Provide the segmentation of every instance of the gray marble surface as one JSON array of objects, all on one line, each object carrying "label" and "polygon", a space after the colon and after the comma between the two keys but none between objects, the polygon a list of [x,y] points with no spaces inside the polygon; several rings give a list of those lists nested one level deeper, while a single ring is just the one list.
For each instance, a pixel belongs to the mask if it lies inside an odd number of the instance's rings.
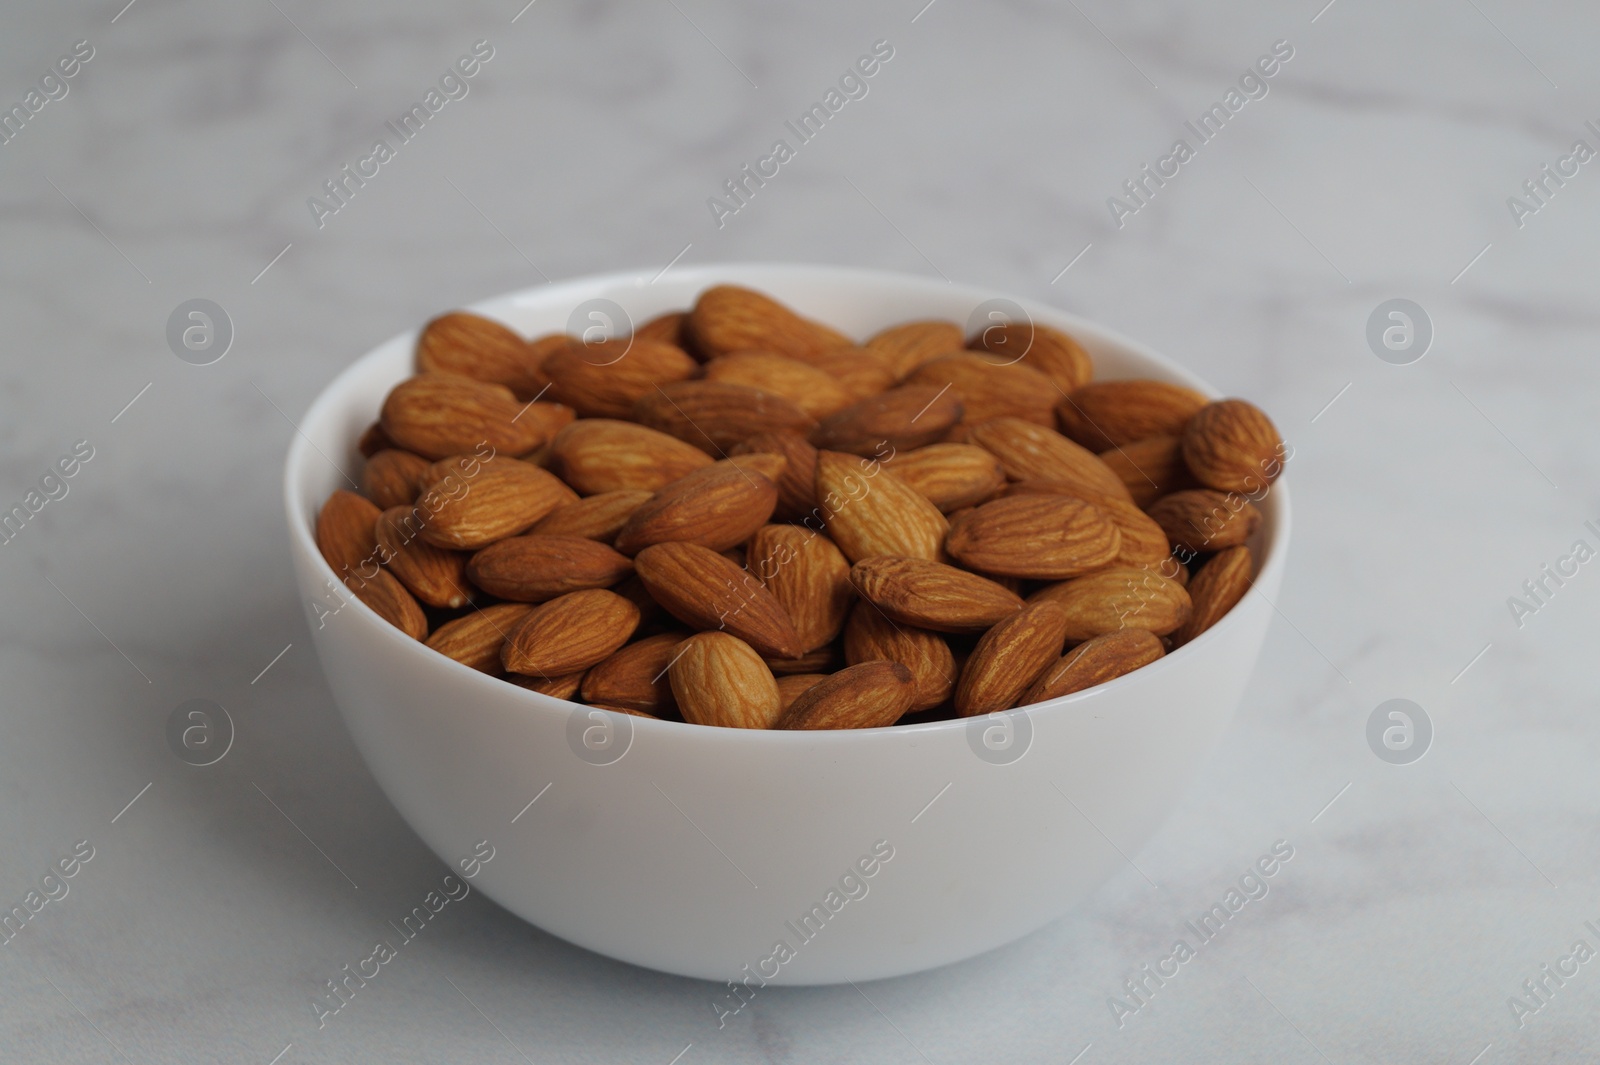
[{"label": "gray marble surface", "polygon": [[[1531,200],[1521,190],[1600,123],[1599,8],[1486,0],[1236,2],[805,4],[474,2],[453,5],[113,0],[91,5],[10,4],[0,19],[0,104],[19,103],[79,40],[94,50],[0,149],[0,505],[18,503],[78,440],[94,454],[0,553],[4,733],[0,733],[0,907],[19,906],[81,839],[94,853],[0,952],[0,1060],[22,1062],[1083,1062],[1496,1062],[1590,1060],[1599,1048],[1600,961],[1584,965],[1519,1025],[1507,1001],[1600,925],[1595,644],[1600,578],[1585,564],[1519,624],[1506,603],[1597,524],[1600,163]],[[938,972],[856,987],[774,990],[718,1031],[707,984],[637,970],[560,943],[474,895],[319,1031],[310,998],[444,872],[374,786],[336,716],[291,587],[278,485],[291,423],[339,369],[373,344],[441,309],[546,279],[667,263],[816,260],[913,271],[1047,300],[1116,326],[1269,408],[1295,448],[1296,536],[1278,621],[1233,727],[1163,831],[1082,910],[1012,947]],[[1295,849],[1271,891],[1118,1027],[1107,1001],[1277,839]],[[879,39],[895,50],[868,88],[720,228],[706,202]],[[479,39],[494,56],[321,228],[306,203]],[[1146,204],[1115,221],[1107,204],[1280,39],[1294,55]],[[202,769],[175,759],[163,734],[173,707],[194,697],[226,705],[238,734],[225,759]],[[225,358],[202,367],[176,359],[164,336],[169,313],[192,297],[218,302],[237,332]],[[1396,696],[1423,706],[1437,733],[1421,762],[1390,766],[1367,747],[1368,714]],[[1368,315],[1397,296],[1425,307],[1436,335],[1422,360],[1394,366],[1368,348]]]}]

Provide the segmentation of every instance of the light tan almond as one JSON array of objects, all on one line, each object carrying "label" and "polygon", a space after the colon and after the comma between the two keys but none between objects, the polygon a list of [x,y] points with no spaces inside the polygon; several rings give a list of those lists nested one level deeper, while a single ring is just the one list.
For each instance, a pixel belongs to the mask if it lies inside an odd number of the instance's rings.
[{"label": "light tan almond", "polygon": [[624,418],[629,416],[636,401],[660,385],[686,380],[696,373],[698,365],[687,353],[671,344],[635,338],[609,340],[594,344],[574,343],[552,353],[544,361],[543,370],[552,382],[554,398],[572,407],[581,417]]},{"label": "light tan almond", "polygon": [[856,347],[845,347],[831,350],[809,360],[812,365],[829,375],[857,402],[888,390],[895,384],[896,378],[887,360],[871,349]]},{"label": "light tan almond", "polygon": [[685,721],[694,724],[733,728],[770,728],[775,724],[782,710],[777,682],[752,646],[725,632],[702,632],[683,640],[668,671],[672,691]]},{"label": "light tan almond", "polygon": [[537,522],[530,531],[534,534],[556,536],[577,536],[608,543],[613,541],[631,514],[653,495],[652,491],[623,489],[595,494],[559,507]]},{"label": "light tan almond", "polygon": [[940,441],[954,424],[962,418],[964,409],[954,390],[935,385],[911,385],[897,387],[849,406],[823,420],[810,434],[809,440],[820,449],[884,458],[897,451],[923,447]]},{"label": "light tan almond", "polygon": [[1257,406],[1241,399],[1225,399],[1204,406],[1189,419],[1182,436],[1182,453],[1187,466],[1201,483],[1212,489],[1253,494],[1260,492],[1274,481],[1283,469],[1284,443],[1270,418]]},{"label": "light tan almond", "polygon": [[418,339],[416,352],[417,368],[420,372],[434,371],[452,373],[507,387],[521,399],[530,400],[544,389],[549,380],[540,372],[539,359],[523,337],[503,324],[469,312],[457,311],[439,316],[425,325]]},{"label": "light tan almond", "polygon": [[1260,525],[1263,514],[1240,495],[1204,489],[1191,489],[1164,496],[1149,506],[1148,513],[1164,530],[1174,550],[1195,553],[1218,551],[1245,543]]},{"label": "light tan almond", "polygon": [[696,543],[718,552],[744,542],[771,517],[777,502],[777,486],[762,473],[721,462],[689,474],[659,490],[652,498],[634,511],[614,542],[618,550],[630,556],[653,544],[671,541]]},{"label": "light tan almond", "polygon": [[388,448],[374,453],[367,461],[362,473],[362,493],[381,509],[410,504],[415,500],[424,474],[430,464],[426,458],[400,449]]},{"label": "light tan almond", "polygon": [[863,600],[853,609],[843,635],[845,659],[851,666],[879,660],[900,663],[910,671],[916,683],[916,693],[909,710],[918,711],[932,709],[948,700],[955,687],[958,671],[954,656],[948,643],[937,633],[892,622],[874,605]]},{"label": "light tan almond", "polygon": [[896,622],[941,632],[969,632],[986,630],[1022,609],[1022,599],[1010,590],[975,573],[926,559],[879,556],[857,562],[850,571],[850,580],[860,595]]},{"label": "light tan almond", "polygon": [[1030,321],[1013,323],[997,323],[986,328],[971,338],[968,347],[985,351],[1007,362],[1016,362],[1039,372],[1050,378],[1062,393],[1069,393],[1089,383],[1093,375],[1093,366],[1090,356],[1070,335],[1049,326]]},{"label": "light tan almond", "polygon": [[428,633],[426,616],[414,598],[394,576],[382,569],[370,576],[352,576],[344,582],[363,603],[372,609],[382,618],[410,637],[419,640],[425,639]]},{"label": "light tan almond", "polygon": [[1240,545],[1219,552],[1203,564],[1190,582],[1188,589],[1193,605],[1191,615],[1172,635],[1173,646],[1183,646],[1213,626],[1241,600],[1253,582],[1253,557],[1248,547]]},{"label": "light tan almond", "polygon": [[552,446],[553,468],[576,491],[586,495],[625,490],[640,490],[653,492],[691,472],[710,465],[713,459],[700,449],[667,434],[632,422],[608,419],[585,419],[574,422],[556,434]]},{"label": "light tan almond", "polygon": [[639,609],[626,599],[607,590],[595,589],[572,592],[538,605],[509,632],[501,653],[504,667],[511,672],[551,678],[585,670],[601,662],[625,644],[635,631],[640,619]]},{"label": "light tan almond", "polygon": [[887,464],[894,474],[945,513],[984,501],[1005,485],[1005,475],[998,459],[983,447],[958,443],[936,443],[924,447],[898,452]]},{"label": "light tan almond", "polygon": [[581,693],[585,702],[648,712],[657,715],[670,712],[676,705],[668,673],[671,664],[688,633],[670,632],[647,637],[625,646],[589,670],[582,681]]},{"label": "light tan almond", "polygon": [[1099,569],[1115,561],[1121,549],[1121,537],[1116,525],[1101,510],[1089,503],[1071,497],[1047,495],[1019,495],[993,501],[953,516],[944,547],[952,557],[974,570],[1001,575],[1051,580],[1073,577]]},{"label": "light tan almond", "polygon": [[996,456],[1008,477],[1016,481],[1039,481],[1055,483],[1090,501],[1105,497],[1129,499],[1129,493],[1118,476],[1093,452],[1075,443],[1053,429],[1017,418],[1001,417],[970,424],[970,441]]},{"label": "light tan almond", "polygon": [[821,451],[817,460],[816,497],[825,517],[828,534],[852,563],[880,554],[937,560],[949,524],[932,503],[878,464],[842,453]]},{"label": "light tan almond", "polygon": [[852,343],[849,338],[824,325],[804,318],[772,298],[750,289],[729,285],[720,285],[708,289],[700,295],[690,313],[689,328],[695,342],[708,357],[712,358],[738,351],[761,350],[801,359]]},{"label": "light tan almond", "polygon": [[763,655],[781,658],[795,658],[805,650],[788,614],[770,591],[751,573],[708,548],[692,543],[668,542],[645,547],[635,559],[636,572],[651,596],[673,615],[695,629],[723,629],[750,644]]},{"label": "light tan almond", "polygon": [[494,596],[512,601],[539,603],[577,590],[612,587],[633,572],[631,560],[604,544],[586,538],[535,534],[510,537],[488,545],[472,555],[465,572],[475,585]]},{"label": "light tan almond", "polygon": [[1076,390],[1057,405],[1056,412],[1063,434],[1097,453],[1158,435],[1180,435],[1188,419],[1209,401],[1203,394],[1186,387],[1149,379],[1134,379],[1091,383]]},{"label": "light tan almond", "polygon": [[847,729],[885,727],[893,724],[909,710],[917,695],[916,682],[909,670],[899,662],[873,661],[846,668],[810,686],[782,713],[775,726],[781,729]]},{"label": "light tan almond", "polygon": [[963,346],[962,328],[951,320],[921,320],[903,323],[878,332],[866,342],[866,347],[881,354],[892,369],[895,381],[903,379],[919,366],[936,358],[959,351]]},{"label": "light tan almond", "polygon": [[381,450],[396,448],[395,443],[390,439],[380,423],[374,422],[365,429],[358,440],[357,447],[360,454],[365,458],[369,458]]},{"label": "light tan almond", "polygon": [[749,544],[749,568],[766,586],[789,616],[806,652],[830,643],[842,630],[855,594],[850,582],[850,564],[835,544],[825,535],[794,525],[767,525],[756,531]]},{"label": "light tan almond", "polygon": [[524,405],[515,399],[510,392],[498,386],[447,373],[424,373],[403,381],[392,390],[383,402],[381,424],[396,446],[433,459],[472,451],[485,443],[499,453],[515,456],[529,453],[546,441],[544,431],[532,420],[518,418]]},{"label": "light tan almond", "polygon": [[785,460],[783,470],[775,480],[779,494],[775,517],[785,521],[799,521],[810,515],[815,508],[815,471],[818,451],[798,432],[760,433],[736,445],[730,458],[749,453],[779,455]]},{"label": "light tan almond", "polygon": [[1177,629],[1190,615],[1192,606],[1189,594],[1182,585],[1153,571],[1128,567],[1107,569],[1045,587],[1030,597],[1030,603],[1049,599],[1062,606],[1069,618],[1065,635],[1068,641],[1081,641],[1126,629],[1140,629],[1163,636]]},{"label": "light tan almond", "polygon": [[[1089,497],[1089,501],[1118,527],[1121,545],[1113,565],[1140,566],[1157,563],[1170,556],[1171,549],[1162,527],[1130,501],[1121,497]],[[1006,497],[1033,494],[1060,495],[1077,498],[1086,498],[1077,490],[1057,482],[1021,481],[1008,486],[1003,493]]]},{"label": "light tan almond", "polygon": [[705,379],[747,386],[784,397],[812,418],[820,418],[852,404],[855,398],[826,372],[804,361],[765,352],[737,352],[711,360],[705,367]]},{"label": "light tan almond", "polygon": [[786,711],[801,694],[820,681],[826,678],[828,674],[816,673],[801,673],[776,676],[776,681],[779,693],[781,709]]},{"label": "light tan almond", "polygon": [[1184,462],[1180,436],[1163,435],[1151,437],[1101,452],[1099,456],[1126,486],[1134,502],[1141,507],[1147,507],[1156,499],[1169,493],[1198,486]]},{"label": "light tan almond", "polygon": [[501,651],[508,634],[532,609],[531,605],[520,603],[507,603],[486,606],[442,625],[426,640],[427,646],[464,665],[495,676],[503,673]]},{"label": "light tan almond", "polygon": [[1029,604],[997,624],[982,636],[963,665],[955,694],[955,709],[960,716],[970,716],[1001,711],[1020,705],[1021,697],[1046,668],[1057,660],[1064,644],[1067,621],[1066,612],[1056,603],[1046,600]]},{"label": "light tan almond", "polygon": [[1061,394],[1048,377],[1024,365],[996,361],[996,357],[964,352],[943,356],[922,364],[907,376],[905,383],[949,387],[962,401],[967,421],[976,422],[995,417],[1009,416],[1053,427],[1055,420],[1052,407]]},{"label": "light tan almond", "polygon": [[816,421],[782,396],[745,386],[724,382],[696,380],[678,382],[652,390],[635,404],[632,416],[645,425],[682,440],[720,458],[741,441],[763,432],[788,430],[807,433]]},{"label": "light tan almond", "polygon": [[549,472],[527,463],[501,460],[484,463],[477,476],[457,487],[450,486],[447,478],[424,487],[416,505],[427,514],[422,537],[439,547],[473,550],[524,531],[553,510],[577,499],[574,492]]},{"label": "light tan almond", "polygon": [[415,509],[407,504],[386,509],[377,520],[375,528],[381,561],[419,601],[433,607],[454,609],[466,605],[471,597],[465,582],[467,557],[464,553],[438,547],[425,541],[420,535],[424,523]]},{"label": "light tan almond", "polygon": [[315,539],[320,552],[329,565],[342,580],[359,573],[364,575],[377,570],[376,524],[381,512],[371,501],[341,488],[332,494],[318,513],[315,530]]},{"label": "light tan almond", "polygon": [[531,676],[512,673],[503,673],[502,678],[519,687],[558,699],[570,700],[578,693],[579,687],[586,674],[582,671],[570,674],[552,677]]},{"label": "light tan almond", "polygon": [[1160,638],[1144,630],[1130,629],[1105,634],[1080,644],[1046,669],[1023,697],[1023,705],[1043,702],[1105,683],[1157,660],[1165,654]]}]

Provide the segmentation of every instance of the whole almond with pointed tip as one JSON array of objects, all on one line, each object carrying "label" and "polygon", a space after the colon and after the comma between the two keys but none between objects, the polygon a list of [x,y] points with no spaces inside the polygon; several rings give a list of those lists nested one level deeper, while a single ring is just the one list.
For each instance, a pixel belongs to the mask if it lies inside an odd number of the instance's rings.
[{"label": "whole almond with pointed tip", "polygon": [[381,512],[370,500],[340,488],[332,494],[318,513],[315,530],[315,539],[320,552],[329,565],[342,580],[363,571],[377,570],[377,545],[375,527]]},{"label": "whole almond with pointed tip", "polygon": [[1283,441],[1269,417],[1257,406],[1241,399],[1226,399],[1211,403],[1197,411],[1186,424],[1182,438],[1182,453],[1187,467],[1202,484],[1212,489],[1253,494],[1270,485],[1283,470]]},{"label": "whole almond with pointed tip", "polygon": [[413,507],[401,505],[385,510],[377,519],[375,530],[381,560],[393,575],[421,602],[433,607],[454,609],[465,605],[471,597],[465,581],[467,555],[438,547],[421,538],[422,521]]},{"label": "whole almond with pointed tip", "polygon": [[805,361],[766,352],[736,352],[714,359],[705,365],[705,379],[748,386],[784,397],[813,419],[823,417],[851,404],[855,398],[826,372]]},{"label": "whole almond with pointed tip", "polygon": [[[1113,565],[1141,566],[1158,562],[1170,556],[1171,549],[1162,527],[1130,501],[1120,497],[1093,497],[1089,501],[1117,526],[1120,536],[1120,548]],[[1004,493],[1006,497],[1031,494],[1060,495],[1082,499],[1077,490],[1056,482],[1038,481],[1021,481],[1007,486]]]},{"label": "whole almond with pointed tip", "polygon": [[702,450],[665,433],[632,422],[609,419],[580,419],[560,431],[552,442],[553,467],[574,489],[585,495],[624,490],[655,491],[693,471],[710,465],[713,459]]},{"label": "whole almond with pointed tip", "polygon": [[668,672],[674,697],[685,721],[695,724],[734,728],[771,728],[781,714],[781,701],[774,677],[751,646],[727,632],[701,632],[683,641]]},{"label": "whole almond with pointed tip", "polygon": [[997,323],[986,328],[972,338],[967,347],[986,351],[1002,359],[1015,361],[1039,372],[1052,380],[1060,391],[1067,394],[1089,383],[1093,375],[1093,365],[1090,356],[1070,335],[1049,326],[1030,321],[1014,323]]},{"label": "whole almond with pointed tip", "polygon": [[775,677],[779,693],[781,709],[786,711],[800,695],[820,681],[826,678],[828,674],[816,673],[799,673],[779,676]]},{"label": "whole almond with pointed tip", "polygon": [[1052,406],[1061,394],[1048,377],[1025,365],[996,361],[997,357],[968,351],[943,356],[922,364],[906,377],[906,383],[950,388],[962,401],[967,421],[975,422],[994,417],[1010,416],[1052,427],[1056,424]]},{"label": "whole almond with pointed tip", "polygon": [[1028,604],[1019,611],[1001,621],[982,636],[963,665],[955,694],[955,709],[960,716],[970,716],[1001,711],[1020,705],[1022,696],[1047,667],[1056,662],[1064,646],[1067,618],[1064,609],[1052,601],[1044,600]]},{"label": "whole almond with pointed tip", "polygon": [[502,454],[514,456],[529,453],[545,442],[544,432],[532,421],[518,418],[523,406],[507,389],[448,373],[423,373],[399,383],[384,400],[380,421],[383,429],[396,446],[431,459],[469,452],[485,442]]},{"label": "whole almond with pointed tip", "polygon": [[873,604],[862,601],[853,609],[843,635],[845,659],[851,666],[880,660],[900,663],[910,671],[917,684],[910,711],[928,710],[945,702],[954,690],[958,673],[955,658],[948,643],[937,633],[891,621]]},{"label": "whole almond with pointed tip", "polygon": [[984,501],[1005,486],[1005,475],[997,457],[981,447],[958,443],[935,443],[925,447],[899,452],[887,464],[899,479],[927,498],[942,512],[946,513]]},{"label": "whole almond with pointed tip", "polygon": [[806,652],[831,642],[842,630],[855,596],[850,580],[850,563],[828,536],[794,525],[765,525],[754,534],[749,545],[749,569],[761,580],[788,614]]},{"label": "whole almond with pointed tip", "polygon": [[520,603],[504,603],[483,607],[440,626],[426,641],[427,646],[468,667],[493,675],[503,674],[501,651],[508,634],[533,609],[531,605]]},{"label": "whole almond with pointed tip", "polygon": [[887,661],[873,661],[846,668],[812,685],[796,698],[777,720],[775,728],[810,730],[872,728],[892,725],[909,710],[917,695],[916,680],[903,664]]},{"label": "whole almond with pointed tip", "polygon": [[826,373],[857,402],[888,390],[896,383],[896,377],[887,360],[872,349],[857,347],[845,347],[831,350],[808,361],[819,370]]},{"label": "whole almond with pointed tip", "polygon": [[1129,493],[1119,477],[1093,452],[1070,440],[1050,427],[1011,417],[999,417],[971,423],[968,434],[971,442],[995,455],[1008,477],[1016,481],[1041,481],[1057,484],[1090,501],[1105,497],[1129,499]]},{"label": "whole almond with pointed tip", "polygon": [[383,429],[380,423],[374,422],[365,429],[358,439],[357,447],[359,452],[364,458],[368,458],[382,450],[396,448],[395,444]]},{"label": "whole almond with pointed tip", "polygon": [[1146,507],[1164,494],[1198,486],[1183,459],[1181,437],[1164,435],[1151,437],[1101,452],[1099,456],[1124,484],[1136,505]]},{"label": "whole almond with pointed tip", "polygon": [[921,320],[903,323],[883,330],[871,337],[866,343],[865,347],[882,354],[889,364],[897,381],[903,379],[919,366],[935,358],[959,351],[963,346],[962,328],[955,322],[944,320]]},{"label": "whole almond with pointed tip", "polygon": [[646,547],[635,559],[636,572],[649,594],[671,614],[695,629],[723,629],[750,644],[762,655],[792,659],[805,652],[797,632],[785,609],[754,575],[706,547],[691,543],[667,542]]},{"label": "whole almond with pointed tip", "polygon": [[1074,577],[1110,565],[1119,555],[1122,539],[1116,525],[1096,506],[1072,497],[1037,494],[1014,496],[996,500],[953,516],[944,549],[962,564],[976,570],[1000,575],[1051,580]]},{"label": "whole almond with pointed tip", "polygon": [[662,314],[643,323],[633,331],[633,336],[638,339],[654,340],[674,345],[694,355],[694,351],[690,348],[688,332],[688,311],[677,311]]},{"label": "whole almond with pointed tip", "polygon": [[577,692],[585,675],[584,671],[570,674],[551,677],[533,676],[511,673],[502,673],[502,678],[519,687],[557,699],[570,700]]},{"label": "whole almond with pointed tip", "polygon": [[1077,646],[1043,672],[1023,697],[1024,705],[1046,701],[1102,684],[1149,664],[1164,656],[1161,639],[1148,631],[1130,629],[1110,633],[1091,639]]},{"label": "whole almond with pointed tip", "polygon": [[926,559],[879,556],[858,561],[850,571],[850,580],[859,594],[894,621],[939,632],[969,632],[987,630],[1022,609],[1023,600],[1013,592],[977,574]]},{"label": "whole almond with pointed tip", "polygon": [[1149,507],[1148,513],[1163,529],[1174,549],[1196,553],[1217,551],[1245,543],[1260,525],[1263,516],[1255,506],[1236,494],[1219,492],[1207,489],[1193,489],[1173,493],[1159,499]]},{"label": "whole almond with pointed tip", "polygon": [[397,579],[387,571],[379,570],[371,576],[353,576],[346,579],[345,583],[361,601],[385,620],[405,634],[420,641],[428,636],[428,627],[426,617],[418,603]]},{"label": "whole almond with pointed tip", "polygon": [[1159,435],[1179,435],[1190,417],[1209,401],[1204,395],[1187,387],[1150,379],[1134,379],[1091,383],[1076,390],[1056,406],[1056,414],[1063,433],[1084,446],[1098,452]]},{"label": "whole almond with pointed tip", "polygon": [[880,554],[937,560],[949,524],[935,506],[880,465],[875,465],[851,455],[825,451],[819,453],[816,477],[816,496],[826,518],[828,534],[852,563]]},{"label": "whole almond with pointed tip", "polygon": [[816,421],[782,396],[743,385],[717,381],[691,380],[660,386],[638,399],[631,415],[643,424],[677,438],[720,458],[741,441],[762,432],[790,430],[807,433]]},{"label": "whole almond with pointed tip", "polygon": [[1173,646],[1183,646],[1213,626],[1241,600],[1253,583],[1253,557],[1248,547],[1240,545],[1219,552],[1204,563],[1189,583],[1188,589],[1193,605],[1191,615],[1172,635]]},{"label": "whole almond with pointed tip", "polygon": [[507,387],[521,399],[530,400],[549,383],[540,370],[540,361],[524,338],[503,324],[470,312],[455,311],[436,317],[424,326],[418,338],[416,356],[418,370],[452,373]]},{"label": "whole almond with pointed tip", "polygon": [[627,642],[640,621],[639,609],[626,599],[607,590],[595,589],[569,593],[536,606],[508,635],[502,650],[502,661],[507,671],[549,678],[586,670],[604,660]]},{"label": "whole almond with pointed tip", "polygon": [[854,404],[822,420],[809,436],[811,443],[820,449],[864,455],[879,455],[926,446],[940,441],[953,425],[963,417],[964,408],[955,390],[933,385],[909,384],[892,389]]},{"label": "whole almond with pointed tip", "polygon": [[472,555],[465,572],[475,585],[497,598],[521,602],[539,603],[577,590],[612,587],[633,572],[631,560],[603,543],[579,537],[534,534],[507,538],[488,545]]},{"label": "whole almond with pointed tip", "polygon": [[631,514],[654,494],[650,491],[625,489],[599,493],[560,506],[538,521],[530,530],[533,534],[556,536],[578,536],[607,543],[612,542]]},{"label": "whole almond with pointed tip", "polygon": [[669,712],[676,704],[667,672],[688,633],[670,632],[647,637],[625,646],[589,670],[582,681],[581,692],[584,702],[644,711],[654,714]]},{"label": "whole almond with pointed tip", "polygon": [[757,291],[733,285],[719,285],[708,289],[700,295],[690,313],[689,328],[695,342],[706,355],[712,358],[738,351],[763,350],[801,359],[852,343],[849,338],[826,326],[802,317],[779,302]]},{"label": "whole almond with pointed tip", "polygon": [[428,460],[416,454],[395,448],[387,448],[377,452],[368,458],[362,473],[362,492],[380,509],[411,504],[416,498],[423,476],[429,465]]},{"label": "whole almond with pointed tip", "polygon": [[1190,595],[1182,585],[1153,571],[1128,567],[1113,567],[1045,587],[1031,597],[1029,602],[1054,601],[1067,613],[1066,640],[1081,641],[1126,629],[1141,629],[1161,636],[1173,632],[1187,620],[1192,610]]},{"label": "whole almond with pointed tip", "polygon": [[544,360],[543,369],[553,384],[553,397],[572,407],[582,417],[625,418],[629,416],[636,401],[660,385],[686,380],[697,372],[698,363],[681,349],[669,344],[632,337],[591,344],[576,342],[553,352]]},{"label": "whole almond with pointed tip", "polygon": [[770,519],[777,502],[777,486],[760,472],[724,462],[690,473],[658,491],[651,499],[636,509],[617,536],[615,547],[625,554],[635,554],[652,544],[674,541],[699,544],[718,552],[742,543]]},{"label": "whole almond with pointed tip", "polygon": [[801,520],[815,509],[815,471],[818,451],[800,434],[793,432],[760,433],[736,445],[730,459],[742,454],[763,453],[781,456],[785,460],[783,470],[775,480],[779,495],[774,515],[778,520],[790,521]]},{"label": "whole almond with pointed tip", "polygon": [[439,547],[473,550],[524,531],[553,510],[577,499],[572,490],[550,473],[531,464],[510,460],[486,461],[476,476],[454,492],[432,485],[424,487],[420,499],[431,499],[430,493],[444,496],[420,531],[423,538]]}]

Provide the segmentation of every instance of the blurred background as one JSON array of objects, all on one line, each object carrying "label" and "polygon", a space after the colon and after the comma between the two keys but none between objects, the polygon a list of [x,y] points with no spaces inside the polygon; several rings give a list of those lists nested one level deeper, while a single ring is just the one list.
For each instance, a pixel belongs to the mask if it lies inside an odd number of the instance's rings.
[{"label": "blurred background", "polygon": [[[23,1062],[970,1062],[1511,1062],[1593,1055],[1600,966],[1570,961],[1577,939],[1600,951],[1595,641],[1600,575],[1526,586],[1600,526],[1595,224],[1600,218],[1600,79],[1590,55],[1600,9],[1574,2],[1310,0],[1216,4],[933,0],[752,6],[685,0],[312,4],[299,0],[114,0],[90,5],[10,4],[0,19],[0,510],[28,510],[1,549],[0,910],[26,907],[0,947],[0,1059]],[[1294,450],[1295,540],[1277,621],[1235,724],[1166,828],[1086,907],[1024,941],[957,967],[859,987],[771,990],[720,1031],[709,1000],[726,989],[631,968],[567,946],[473,894],[323,1029],[309,1002],[444,873],[375,787],[336,716],[291,586],[280,499],[280,465],[296,419],[339,370],[378,342],[445,309],[550,279],[726,260],[820,261],[907,271],[1046,301],[1109,324],[1268,409]],[[1279,839],[1294,850],[1270,891],[1120,1026],[1108,1002]],[[212,765],[185,764],[168,744],[168,719],[191,698],[225,707],[233,741]],[[1393,698],[1412,700],[1432,732],[1405,765],[1368,744],[1368,718]],[[873,48],[888,57],[809,141],[788,130]],[[169,319],[192,299],[216,305],[205,358],[169,339]],[[795,155],[740,205],[724,187],[782,138]],[[429,114],[407,137],[386,127],[419,103]],[[1221,131],[1191,132],[1219,104]]]}]

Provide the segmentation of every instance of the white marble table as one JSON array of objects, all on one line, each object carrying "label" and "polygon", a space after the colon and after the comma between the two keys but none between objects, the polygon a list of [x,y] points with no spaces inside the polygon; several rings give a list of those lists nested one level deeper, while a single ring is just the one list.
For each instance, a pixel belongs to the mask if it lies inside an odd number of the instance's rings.
[{"label": "white marble table", "polygon": [[[1600,927],[1595,640],[1600,578],[1583,565],[1520,620],[1506,604],[1597,525],[1600,166],[1561,161],[1578,138],[1600,149],[1600,75],[1591,59],[1600,10],[1579,3],[1304,1],[1276,4],[821,3],[774,11],[696,1],[445,5],[114,0],[87,6],[11,4],[0,32],[0,103],[26,108],[0,153],[0,507],[19,503],[79,440],[94,452],[0,551],[4,730],[0,737],[0,908],[20,905],[81,839],[93,852],[0,950],[0,1060],[23,1062],[1076,1062],[1497,1062],[1589,1059],[1600,1045],[1600,961],[1581,966],[1518,1024],[1507,1001]],[[372,344],[440,309],[550,278],[629,266],[660,269],[673,261],[823,260],[919,272],[1039,298],[1102,319],[1266,405],[1295,447],[1296,539],[1277,624],[1234,726],[1164,830],[1082,910],[1010,948],[942,971],[854,988],[772,990],[720,1032],[708,1003],[717,988],[615,964],[546,936],[476,895],[460,904],[320,1031],[309,1000],[443,873],[373,784],[336,716],[290,584],[278,479],[291,422],[338,369]],[[1277,839],[1295,850],[1270,890],[1118,1027],[1107,1000],[1175,938]],[[735,213],[706,205],[880,39],[894,51],[851,101]],[[163,734],[174,707],[194,697],[226,705],[238,730],[227,757],[202,769],[175,759]],[[195,297],[224,307],[237,335],[224,359],[201,367],[175,358],[164,335],[169,313]],[[1367,746],[1368,714],[1395,696],[1421,704],[1438,733],[1424,760],[1386,765]],[[1367,316],[1392,297],[1420,303],[1437,333],[1424,359],[1395,366],[1368,348]],[[375,139],[480,39],[493,51],[390,160],[363,164]],[[1207,142],[1187,131],[1278,40],[1294,50]],[[348,163],[372,174],[335,212],[306,205]],[[1106,206],[1144,166],[1178,168],[1142,205]],[[80,40],[80,58],[25,97]],[[1194,157],[1163,165],[1182,136]]]}]

